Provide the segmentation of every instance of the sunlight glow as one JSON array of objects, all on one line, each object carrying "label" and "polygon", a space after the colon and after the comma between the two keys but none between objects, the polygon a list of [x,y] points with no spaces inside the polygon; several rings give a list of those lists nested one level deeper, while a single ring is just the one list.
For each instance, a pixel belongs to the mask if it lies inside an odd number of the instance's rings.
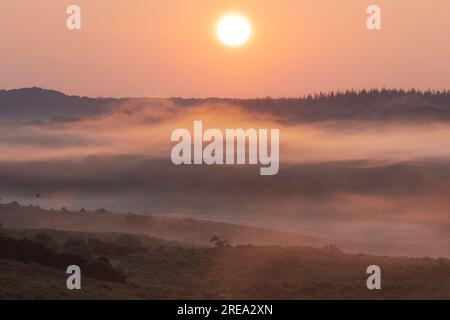
[{"label": "sunlight glow", "polygon": [[233,47],[242,45],[246,43],[249,39],[251,35],[251,28],[250,24],[247,19],[241,16],[237,15],[230,15],[223,17],[217,26],[217,34],[220,40],[225,44]]}]

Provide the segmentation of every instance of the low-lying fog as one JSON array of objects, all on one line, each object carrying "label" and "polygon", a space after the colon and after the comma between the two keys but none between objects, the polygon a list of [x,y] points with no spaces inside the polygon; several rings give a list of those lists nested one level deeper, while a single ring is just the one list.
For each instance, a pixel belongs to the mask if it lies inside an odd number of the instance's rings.
[{"label": "low-lying fog", "polygon": [[[205,105],[194,107],[180,107],[168,102],[158,101],[151,108],[129,105],[122,106],[118,112],[96,118],[88,118],[70,122],[32,123],[0,123],[0,196],[4,202],[13,200],[40,205],[45,208],[65,206],[73,210],[103,207],[120,212],[134,212],[199,218],[282,229],[320,237],[348,241],[376,241],[381,245],[393,246],[397,243],[426,243],[438,246],[448,244],[450,219],[450,125],[442,123],[393,123],[345,121],[296,124],[268,114],[245,111],[237,106],[217,105]],[[280,173],[275,176],[260,176],[258,166],[174,166],[170,158],[170,151],[174,144],[170,142],[171,132],[178,128],[186,128],[192,131],[194,120],[202,120],[205,128],[255,128],[280,129],[281,138],[280,155]]]}]

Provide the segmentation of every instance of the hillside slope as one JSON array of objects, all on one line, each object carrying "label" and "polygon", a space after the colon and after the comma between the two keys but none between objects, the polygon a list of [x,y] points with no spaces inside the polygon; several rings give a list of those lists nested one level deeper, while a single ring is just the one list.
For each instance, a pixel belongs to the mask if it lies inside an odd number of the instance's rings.
[{"label": "hillside slope", "polygon": [[[7,299],[420,299],[450,299],[450,261],[443,259],[397,258],[363,255],[355,255],[345,254],[334,248],[318,249],[303,247],[255,246],[240,246],[224,248],[203,248],[165,242],[157,239],[149,239],[141,236],[142,243],[146,246],[148,252],[117,256],[107,252],[103,254],[119,269],[124,270],[127,277],[126,283],[115,283],[97,280],[82,275],[82,291],[70,291],[66,289],[66,276],[65,271],[47,267],[34,263],[26,264],[13,260],[0,260],[0,299]],[[54,237],[56,242],[51,245],[58,247],[62,243],[76,239],[96,238],[102,241],[112,241],[120,235],[93,233],[56,232],[49,230],[9,230],[7,234],[18,237],[32,237],[39,233],[46,233]],[[369,291],[366,287],[367,267],[374,264],[380,266],[382,273],[382,290]]]}]

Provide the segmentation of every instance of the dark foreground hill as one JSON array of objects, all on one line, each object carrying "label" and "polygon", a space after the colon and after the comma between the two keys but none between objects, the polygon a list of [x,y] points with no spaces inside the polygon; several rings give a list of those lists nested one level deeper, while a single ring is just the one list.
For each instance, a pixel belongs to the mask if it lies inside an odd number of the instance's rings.
[{"label": "dark foreground hill", "polygon": [[[164,241],[143,236],[131,236],[108,233],[80,233],[45,230],[3,230],[3,236],[22,241],[25,237],[31,241],[43,243],[54,250],[61,250],[68,253],[102,256],[127,277],[125,283],[100,280],[82,273],[82,291],[70,291],[66,289],[66,275],[64,270],[34,262],[25,263],[13,258],[0,259],[0,299],[420,299],[450,299],[450,261],[445,259],[399,258],[346,254],[334,247],[321,248],[266,246],[200,247]],[[371,291],[366,288],[367,267],[374,264],[380,266],[382,273],[382,291]],[[139,244],[142,250],[125,253],[116,248]],[[97,245],[85,246],[93,243]]]},{"label": "dark foreground hill", "polygon": [[72,96],[56,91],[38,88],[25,88],[12,90],[0,90],[0,120],[48,120],[52,118],[56,120],[67,120],[100,115],[120,110],[122,106],[154,107],[155,103],[168,103],[181,110],[192,106],[205,105],[238,105],[251,112],[266,113],[276,116],[280,121],[296,123],[301,122],[312,122],[336,120],[412,121],[450,121],[450,91],[439,92],[431,91],[424,92],[397,90],[375,90],[349,91],[338,93],[317,94],[298,98],[273,98],[243,99],[219,98],[196,99],[174,98],[165,99],[143,98],[95,98]]}]

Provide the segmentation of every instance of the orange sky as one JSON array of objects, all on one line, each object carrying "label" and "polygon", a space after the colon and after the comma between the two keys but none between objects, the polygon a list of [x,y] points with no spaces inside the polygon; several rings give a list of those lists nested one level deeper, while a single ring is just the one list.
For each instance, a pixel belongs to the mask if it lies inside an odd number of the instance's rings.
[{"label": "orange sky", "polygon": [[[217,96],[224,97],[293,96],[311,92],[351,88],[386,87],[450,89],[450,0],[413,0],[403,1],[381,0],[334,0],[172,0],[168,1],[154,0],[39,0],[2,0],[0,6],[0,89],[36,86],[56,89],[72,94],[95,96],[175,96],[194,97]],[[215,34],[215,26],[220,18],[231,11],[241,13],[251,21],[254,33],[249,43],[240,48],[228,48],[219,42]],[[366,27],[366,9],[369,4],[378,4],[383,9],[382,31],[369,31]],[[66,6],[77,3],[82,9],[82,31],[70,31],[66,29]]]}]

